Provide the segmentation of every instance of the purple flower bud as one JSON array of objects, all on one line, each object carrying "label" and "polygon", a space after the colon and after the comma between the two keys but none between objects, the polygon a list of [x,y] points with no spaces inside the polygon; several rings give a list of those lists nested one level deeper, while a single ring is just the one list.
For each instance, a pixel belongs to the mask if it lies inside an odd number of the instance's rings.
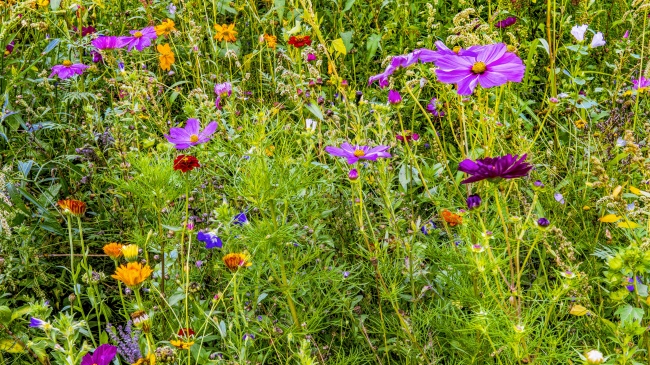
[{"label": "purple flower bud", "polygon": [[471,195],[467,198],[467,206],[469,210],[472,210],[479,207],[480,206],[482,201],[479,195],[475,194]]},{"label": "purple flower bud", "polygon": [[343,277],[346,278],[350,275],[350,272],[348,271],[344,271],[343,273]]},{"label": "purple flower bud", "polygon": [[628,30],[627,29],[623,37],[624,39],[628,39],[629,37],[629,35],[630,31]]},{"label": "purple flower bud", "polygon": [[402,98],[399,92],[395,90],[389,90],[388,95],[388,102],[391,104],[398,104],[402,102]]},{"label": "purple flower bud", "polygon": [[542,218],[544,217],[537,219],[537,223],[540,227],[545,228],[549,226],[550,225],[550,221],[546,218]]},{"label": "purple flower bud", "polygon": [[358,179],[359,175],[358,170],[356,169],[351,169],[348,174],[348,178],[352,181],[354,181]]}]

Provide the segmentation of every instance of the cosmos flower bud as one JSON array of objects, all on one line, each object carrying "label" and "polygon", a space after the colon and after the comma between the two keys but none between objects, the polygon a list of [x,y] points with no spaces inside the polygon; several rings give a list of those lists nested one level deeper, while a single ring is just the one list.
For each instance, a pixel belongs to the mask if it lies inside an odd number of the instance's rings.
[{"label": "cosmos flower bud", "polygon": [[351,169],[348,174],[348,176],[349,180],[354,181],[358,179],[359,178],[359,174],[357,169]]},{"label": "cosmos flower bud", "polygon": [[402,98],[399,92],[395,90],[389,90],[388,95],[388,101],[389,103],[394,105],[398,104],[402,102]]},{"label": "cosmos flower bud", "polygon": [[467,204],[468,210],[472,210],[479,207],[480,206],[482,201],[479,195],[475,194],[471,195],[467,198]]},{"label": "cosmos flower bud", "polygon": [[550,225],[550,221],[547,219],[542,217],[537,220],[537,223],[539,227],[546,228]]}]

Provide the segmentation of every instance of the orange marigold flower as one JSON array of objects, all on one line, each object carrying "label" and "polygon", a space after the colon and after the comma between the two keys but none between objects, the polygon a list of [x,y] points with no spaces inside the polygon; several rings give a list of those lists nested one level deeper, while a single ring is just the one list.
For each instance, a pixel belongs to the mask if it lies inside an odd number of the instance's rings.
[{"label": "orange marigold flower", "polygon": [[441,214],[444,220],[452,227],[462,223],[462,217],[449,211],[445,209],[446,210],[443,210]]},{"label": "orange marigold flower", "polygon": [[246,253],[229,253],[223,257],[223,261],[228,268],[232,271],[236,271],[241,267],[248,267],[252,265],[252,262],[250,262],[250,256]]},{"label": "orange marigold flower", "polygon": [[160,65],[161,69],[168,71],[171,69],[171,65],[174,64],[175,60],[173,51],[171,49],[169,44],[166,44],[157,46],[157,51],[161,54],[159,58]]},{"label": "orange marigold flower", "polygon": [[85,214],[86,208],[86,204],[82,201],[71,199],[67,199],[63,200],[60,200],[57,202],[58,206],[62,209],[64,214],[71,214],[77,216],[81,216]]},{"label": "orange marigold flower", "polygon": [[236,36],[238,32],[234,29],[235,26],[234,23],[229,25],[225,24],[222,25],[216,24],[214,26],[216,33],[214,37],[216,40],[220,41],[224,40],[231,43],[236,41]]},{"label": "orange marigold flower", "polygon": [[171,32],[176,30],[174,21],[170,19],[167,19],[164,21],[159,25],[154,27],[154,28],[156,32],[157,36],[169,35]]},{"label": "orange marigold flower", "polygon": [[273,35],[264,34],[263,38],[269,48],[276,48],[277,42],[277,37]]},{"label": "orange marigold flower", "polygon": [[122,249],[123,245],[118,243],[112,242],[103,247],[103,250],[106,255],[113,259],[118,259],[122,254]]},{"label": "orange marigold flower", "polygon": [[138,262],[130,262],[126,265],[122,265],[116,269],[115,274],[111,276],[117,280],[121,281],[130,288],[134,288],[138,286],[146,280],[153,272],[149,266],[150,265],[142,265]]}]

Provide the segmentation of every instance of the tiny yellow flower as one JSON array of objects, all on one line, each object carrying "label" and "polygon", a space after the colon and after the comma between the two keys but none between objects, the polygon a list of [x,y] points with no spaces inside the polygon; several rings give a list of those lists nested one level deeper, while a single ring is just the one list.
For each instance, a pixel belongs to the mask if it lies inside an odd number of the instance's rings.
[{"label": "tiny yellow flower", "polygon": [[588,124],[587,123],[586,121],[581,119],[574,122],[576,128],[581,129],[586,128],[584,127]]}]

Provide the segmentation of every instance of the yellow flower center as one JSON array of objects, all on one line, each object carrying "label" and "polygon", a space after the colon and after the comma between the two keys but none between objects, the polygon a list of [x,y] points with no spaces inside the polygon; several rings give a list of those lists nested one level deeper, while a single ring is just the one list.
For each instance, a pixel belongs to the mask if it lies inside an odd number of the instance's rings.
[{"label": "yellow flower center", "polygon": [[138,31],[136,32],[135,32],[133,36],[136,38],[139,38],[143,36],[142,32]]},{"label": "yellow flower center", "polygon": [[64,60],[62,63],[65,67],[69,67],[73,64],[72,62],[68,60]]},{"label": "yellow flower center", "polygon": [[455,53],[458,54],[462,48],[460,46],[456,46],[451,50]]},{"label": "yellow flower center", "polygon": [[365,156],[365,152],[362,150],[358,149],[356,150],[355,150],[353,154],[354,154],[355,157],[361,157]]},{"label": "yellow flower center", "polygon": [[484,62],[476,62],[472,67],[472,72],[476,74],[483,74],[485,71],[486,73],[487,68]]},{"label": "yellow flower center", "polygon": [[199,141],[199,137],[195,134],[192,134],[190,137],[190,141],[191,143],[195,143]]}]

